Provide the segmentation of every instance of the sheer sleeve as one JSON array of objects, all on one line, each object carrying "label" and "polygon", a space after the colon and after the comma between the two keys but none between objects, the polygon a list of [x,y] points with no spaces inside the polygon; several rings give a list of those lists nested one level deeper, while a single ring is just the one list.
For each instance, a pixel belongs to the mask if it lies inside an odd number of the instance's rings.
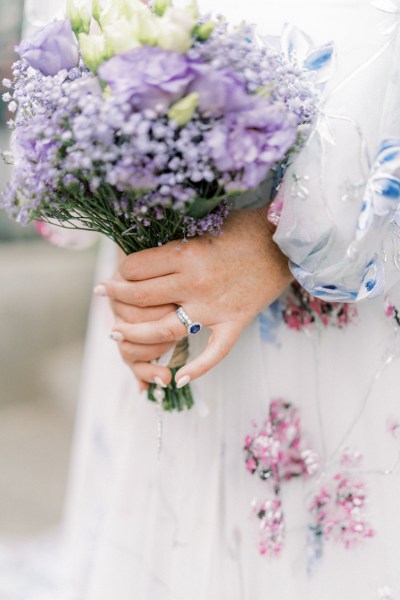
[{"label": "sheer sleeve", "polygon": [[304,148],[287,171],[274,203],[282,208],[274,240],[289,258],[292,272],[301,285],[313,295],[325,300],[351,302],[377,296],[400,280],[400,47],[399,39],[400,19],[400,0],[377,0],[373,6],[365,4],[356,22],[352,23],[347,37],[348,42],[337,46],[337,70],[323,98],[315,129]]}]

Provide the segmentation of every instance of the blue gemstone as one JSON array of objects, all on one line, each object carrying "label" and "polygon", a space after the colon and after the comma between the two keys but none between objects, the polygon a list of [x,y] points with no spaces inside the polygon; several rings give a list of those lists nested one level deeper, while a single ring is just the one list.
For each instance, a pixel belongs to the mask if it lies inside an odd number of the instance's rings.
[{"label": "blue gemstone", "polygon": [[189,329],[190,334],[196,334],[200,331],[201,327],[202,326],[198,323],[195,323],[191,325]]}]

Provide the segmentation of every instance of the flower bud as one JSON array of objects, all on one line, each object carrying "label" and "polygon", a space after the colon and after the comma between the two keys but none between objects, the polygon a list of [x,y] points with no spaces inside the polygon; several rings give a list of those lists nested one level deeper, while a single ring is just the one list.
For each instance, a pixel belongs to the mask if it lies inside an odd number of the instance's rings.
[{"label": "flower bud", "polygon": [[107,0],[101,5],[100,0],[93,0],[100,4],[100,8],[96,8],[96,13],[99,17],[98,21],[102,27],[113,24],[121,18],[130,20],[143,11],[150,12],[148,8],[139,0]]},{"label": "flower bud", "polygon": [[177,7],[168,8],[163,16],[159,20],[158,44],[162,49],[184,53],[193,45],[193,31],[196,24],[196,20],[193,14],[192,6],[183,8]]},{"label": "flower bud", "polygon": [[94,19],[95,19],[99,24],[101,20],[102,8],[101,0],[92,0],[92,14]]},{"label": "flower bud", "polygon": [[268,100],[271,96],[273,89],[273,84],[269,83],[271,84],[261,86],[255,91],[255,95],[256,95],[266,100]]},{"label": "flower bud", "polygon": [[79,35],[81,32],[86,34],[89,32],[92,15],[87,0],[67,0],[66,9],[66,16],[70,21],[75,34]]},{"label": "flower bud", "polygon": [[113,56],[116,54],[120,54],[137,47],[141,45],[139,41],[139,25],[138,20],[131,20],[121,17],[115,22],[105,25],[103,29],[104,35],[106,39],[107,48],[109,56]]},{"label": "flower bud", "polygon": [[110,57],[107,50],[107,45],[105,36],[101,34],[97,35],[89,35],[82,33],[78,35],[80,49],[84,62],[88,69],[95,73],[96,73],[100,65]]},{"label": "flower bud", "polygon": [[207,41],[213,32],[216,26],[216,22],[214,21],[209,21],[207,22],[199,25],[195,27],[194,34],[200,42],[201,41]]},{"label": "flower bud", "polygon": [[180,126],[184,125],[191,120],[198,106],[199,102],[199,93],[193,92],[180,100],[171,106],[168,115],[169,119],[174,121]]},{"label": "flower bud", "polygon": [[156,15],[160,17],[164,15],[165,11],[172,6],[172,4],[171,0],[155,0],[153,4],[153,9]]},{"label": "flower bud", "polygon": [[145,11],[147,12],[143,12],[137,16],[138,28],[138,38],[141,44],[145,45],[149,45],[153,46],[158,45],[158,38],[160,27],[160,19],[154,16],[150,11]]}]

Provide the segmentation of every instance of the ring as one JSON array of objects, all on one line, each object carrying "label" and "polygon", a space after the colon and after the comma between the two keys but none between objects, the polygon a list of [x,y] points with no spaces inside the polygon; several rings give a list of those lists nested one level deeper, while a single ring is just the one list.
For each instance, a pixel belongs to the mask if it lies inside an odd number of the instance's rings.
[{"label": "ring", "polygon": [[176,313],[179,319],[186,328],[189,335],[194,335],[200,332],[202,328],[202,324],[199,322],[193,322],[184,310],[183,307],[179,307],[176,311]]}]

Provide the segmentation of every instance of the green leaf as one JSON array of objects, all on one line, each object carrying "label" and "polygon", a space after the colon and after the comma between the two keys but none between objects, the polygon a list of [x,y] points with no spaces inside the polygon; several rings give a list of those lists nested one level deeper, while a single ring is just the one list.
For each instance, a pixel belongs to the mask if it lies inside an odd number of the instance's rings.
[{"label": "green leaf", "polygon": [[197,219],[199,219],[210,213],[214,209],[224,200],[226,196],[219,196],[209,199],[205,199],[200,197],[196,197],[193,201],[186,213],[190,217]]}]

